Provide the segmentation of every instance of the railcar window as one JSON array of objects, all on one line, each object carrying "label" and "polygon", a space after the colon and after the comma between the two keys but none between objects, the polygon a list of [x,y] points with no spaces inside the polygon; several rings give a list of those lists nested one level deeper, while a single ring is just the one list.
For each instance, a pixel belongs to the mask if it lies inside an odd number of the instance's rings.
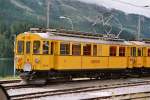
[{"label": "railcar window", "polygon": [[97,56],[97,45],[93,45],[93,56]]},{"label": "railcar window", "polygon": [[136,47],[132,47],[131,50],[131,56],[136,56]]},{"label": "railcar window", "polygon": [[79,44],[72,44],[72,55],[81,55],[81,45]]},{"label": "railcar window", "polygon": [[34,41],[33,46],[33,53],[36,54],[40,54],[40,41]]},{"label": "railcar window", "polygon": [[119,56],[125,56],[125,47],[119,47]]},{"label": "railcar window", "polygon": [[83,46],[83,55],[91,55],[91,45],[89,44],[87,44]]},{"label": "railcar window", "polygon": [[140,48],[138,48],[138,56],[142,56],[142,49]]},{"label": "railcar window", "polygon": [[23,54],[24,52],[24,41],[18,41],[17,50],[18,55],[19,54]]},{"label": "railcar window", "polygon": [[43,41],[43,54],[49,54],[49,41]]},{"label": "railcar window", "polygon": [[62,43],[60,45],[60,54],[63,55],[69,55],[70,51],[70,44],[66,44]]},{"label": "railcar window", "polygon": [[51,42],[51,54],[53,54],[54,48],[54,44],[55,43]]},{"label": "railcar window", "polygon": [[30,41],[27,41],[26,44],[26,54],[29,54],[30,52]]},{"label": "railcar window", "polygon": [[150,56],[150,47],[148,50],[148,56]]},{"label": "railcar window", "polygon": [[116,56],[117,47],[115,46],[110,46],[109,53],[110,51],[110,56]]}]

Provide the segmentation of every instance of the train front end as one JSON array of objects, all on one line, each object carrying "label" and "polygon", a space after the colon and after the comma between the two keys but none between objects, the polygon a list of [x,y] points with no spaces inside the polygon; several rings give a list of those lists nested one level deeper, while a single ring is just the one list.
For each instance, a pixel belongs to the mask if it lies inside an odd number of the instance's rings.
[{"label": "train front end", "polygon": [[47,75],[48,77],[48,72],[52,69],[53,65],[53,55],[50,53],[54,52],[52,50],[53,48],[49,47],[52,45],[50,41],[51,40],[45,40],[38,34],[47,34],[45,33],[34,33],[24,32],[26,33],[19,34],[16,39],[15,44],[16,44],[15,47],[15,65],[16,69],[20,74],[21,79],[27,81],[36,79],[36,78],[46,79]]}]

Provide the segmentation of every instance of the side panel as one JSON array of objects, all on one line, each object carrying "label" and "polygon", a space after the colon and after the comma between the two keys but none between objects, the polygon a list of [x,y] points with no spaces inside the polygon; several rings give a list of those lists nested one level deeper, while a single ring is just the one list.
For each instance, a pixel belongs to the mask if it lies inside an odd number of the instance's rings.
[{"label": "side panel", "polygon": [[33,55],[33,60],[32,65],[33,63],[33,69],[36,70],[49,70],[53,68],[54,66],[54,62],[53,57],[54,59],[53,55]]},{"label": "side panel", "polygon": [[53,61],[54,63],[53,59],[53,55],[42,55],[41,58],[41,66],[42,70],[49,70],[53,68]]},{"label": "side panel", "polygon": [[150,57],[146,57],[146,66],[144,67],[150,68]]},{"label": "side panel", "polygon": [[55,68],[53,69],[58,70],[63,70],[76,69],[81,69],[81,56],[56,56],[55,59]]},{"label": "side panel", "polygon": [[141,68],[143,65],[144,67],[144,59],[143,58],[145,57],[136,57],[136,67]]},{"label": "side panel", "polygon": [[127,66],[127,57],[109,57],[109,68],[116,68],[120,69],[128,67]]}]

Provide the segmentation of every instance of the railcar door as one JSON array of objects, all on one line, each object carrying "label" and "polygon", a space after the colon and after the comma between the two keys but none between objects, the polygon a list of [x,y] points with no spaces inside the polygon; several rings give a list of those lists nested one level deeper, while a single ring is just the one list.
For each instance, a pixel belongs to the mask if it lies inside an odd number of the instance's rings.
[{"label": "railcar door", "polygon": [[41,69],[39,70],[50,70],[50,69],[53,65],[53,52],[52,54],[53,50],[53,42],[47,41],[49,40],[45,40],[43,41],[42,42],[42,49],[41,62]]},{"label": "railcar door", "polygon": [[31,48],[31,44],[32,44],[30,36],[27,35],[25,38],[25,50],[24,57],[25,61],[24,68],[22,68],[26,71],[31,71],[32,69],[32,57]]},{"label": "railcar door", "polygon": [[22,69],[22,68],[24,64],[24,40],[23,39],[19,40],[21,39],[17,40],[16,49],[15,62],[16,69]]},{"label": "railcar door", "polygon": [[143,67],[144,65],[143,53],[144,49],[143,47],[138,47],[137,50],[136,65],[136,67],[139,68]]},{"label": "railcar door", "polygon": [[136,47],[132,47],[127,49],[131,49],[127,51],[131,51],[130,52],[128,59],[128,67],[131,68],[135,67],[136,65]]}]

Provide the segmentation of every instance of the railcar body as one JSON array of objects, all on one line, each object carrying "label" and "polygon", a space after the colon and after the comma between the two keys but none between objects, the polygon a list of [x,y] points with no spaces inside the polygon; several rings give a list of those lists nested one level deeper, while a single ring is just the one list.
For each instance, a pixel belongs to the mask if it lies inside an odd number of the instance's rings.
[{"label": "railcar body", "polygon": [[149,72],[150,64],[150,44],[143,41],[129,41],[114,39],[104,39],[100,37],[92,36],[85,36],[77,34],[70,34],[58,32],[50,31],[48,32],[27,32],[19,34],[16,39],[15,56],[16,70],[22,73],[21,78],[28,80],[39,78],[45,79],[55,77],[67,77],[65,78],[74,77],[92,77],[97,78],[106,76],[110,76],[112,74],[118,75],[118,76],[129,73],[137,73],[141,74],[144,72]]}]

